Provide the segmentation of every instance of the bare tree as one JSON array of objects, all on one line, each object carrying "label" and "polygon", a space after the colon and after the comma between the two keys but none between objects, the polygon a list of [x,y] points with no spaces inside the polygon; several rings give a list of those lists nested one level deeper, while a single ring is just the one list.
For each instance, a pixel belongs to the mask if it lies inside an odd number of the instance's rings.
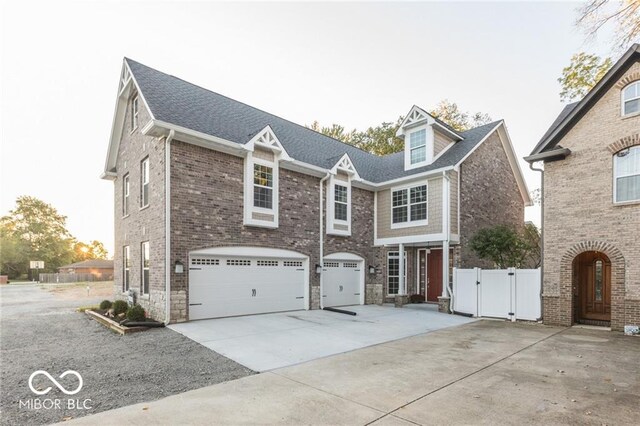
[{"label": "bare tree", "polygon": [[577,20],[577,25],[583,29],[589,37],[594,37],[602,27],[608,24],[614,25],[614,35],[613,46],[616,50],[621,51],[627,48],[631,44],[640,40],[640,0],[624,0],[620,1],[602,0],[589,0],[585,5],[579,8],[579,16]]}]

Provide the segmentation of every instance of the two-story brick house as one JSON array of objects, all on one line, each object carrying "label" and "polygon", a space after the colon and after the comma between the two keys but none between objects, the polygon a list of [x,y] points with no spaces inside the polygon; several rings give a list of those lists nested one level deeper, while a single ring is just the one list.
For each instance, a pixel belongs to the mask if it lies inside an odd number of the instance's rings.
[{"label": "two-story brick house", "polygon": [[543,162],[543,312],[545,324],[569,326],[575,323],[608,326],[613,330],[621,330],[623,325],[640,325],[640,46],[636,44],[621,58],[603,78],[581,101],[567,105],[526,160],[532,163]]},{"label": "two-story brick house", "polygon": [[407,142],[404,152],[380,157],[265,112],[127,59],[123,64],[109,148],[103,178],[115,181],[115,290],[118,296],[131,288],[139,293],[139,301],[154,317],[170,322],[238,315],[392,301],[410,294],[421,294],[430,302],[441,300],[446,309],[450,265],[482,266],[465,244],[478,229],[500,223],[521,227],[525,205],[531,202],[504,123],[499,121],[460,133],[416,106],[412,107],[397,133]]}]

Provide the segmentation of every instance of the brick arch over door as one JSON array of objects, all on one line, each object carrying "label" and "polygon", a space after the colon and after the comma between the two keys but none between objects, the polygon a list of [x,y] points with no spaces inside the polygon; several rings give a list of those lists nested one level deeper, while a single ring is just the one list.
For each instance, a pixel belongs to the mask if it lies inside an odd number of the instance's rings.
[{"label": "brick arch over door", "polygon": [[573,286],[573,262],[576,257],[582,253],[592,251],[604,253],[609,259],[611,263],[611,326],[612,330],[623,330],[625,310],[624,304],[625,290],[625,260],[622,252],[613,245],[607,242],[590,240],[578,243],[569,248],[561,258],[560,269],[560,299],[568,302],[568,306],[565,306],[573,316],[574,309]]}]

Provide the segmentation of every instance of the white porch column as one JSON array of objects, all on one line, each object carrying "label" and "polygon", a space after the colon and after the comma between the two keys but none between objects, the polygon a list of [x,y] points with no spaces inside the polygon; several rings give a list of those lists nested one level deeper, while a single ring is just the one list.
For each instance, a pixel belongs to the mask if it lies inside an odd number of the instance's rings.
[{"label": "white porch column", "polygon": [[449,273],[449,240],[443,241],[442,268],[443,268],[442,275],[443,282],[442,297],[448,297]]},{"label": "white porch column", "polygon": [[398,295],[406,295],[406,288],[405,275],[406,274],[405,267],[405,261],[404,244],[400,243],[399,246],[399,286]]}]

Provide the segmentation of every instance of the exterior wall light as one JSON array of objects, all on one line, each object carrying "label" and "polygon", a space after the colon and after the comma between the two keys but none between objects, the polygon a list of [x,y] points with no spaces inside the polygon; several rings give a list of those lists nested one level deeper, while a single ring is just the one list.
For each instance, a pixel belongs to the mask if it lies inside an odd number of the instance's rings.
[{"label": "exterior wall light", "polygon": [[175,273],[180,274],[184,273],[184,266],[182,262],[178,260],[176,260],[175,263]]},{"label": "exterior wall light", "polygon": [[316,264],[315,266],[315,270],[317,274],[321,274],[322,272],[322,266],[320,264]]},{"label": "exterior wall light", "polygon": [[373,275],[374,274],[376,273],[376,268],[374,266],[370,265],[368,268],[369,274]]}]

